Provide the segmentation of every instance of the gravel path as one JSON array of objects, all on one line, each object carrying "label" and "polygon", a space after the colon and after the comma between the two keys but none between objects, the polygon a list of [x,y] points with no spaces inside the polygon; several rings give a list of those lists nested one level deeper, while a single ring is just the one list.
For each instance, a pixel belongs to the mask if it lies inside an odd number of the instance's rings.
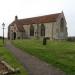
[{"label": "gravel path", "polygon": [[[6,47],[8,50],[9,48],[9,51],[13,53],[18,60],[22,63],[25,68],[25,70],[26,68],[29,74],[30,75],[67,75],[62,71],[61,71],[58,69],[50,65],[45,62],[40,60],[37,58],[27,53],[23,52],[21,52],[23,51],[19,49],[14,47],[10,42],[11,41],[7,41],[6,44],[5,48]],[[13,60],[13,59],[12,58],[12,60]]]}]

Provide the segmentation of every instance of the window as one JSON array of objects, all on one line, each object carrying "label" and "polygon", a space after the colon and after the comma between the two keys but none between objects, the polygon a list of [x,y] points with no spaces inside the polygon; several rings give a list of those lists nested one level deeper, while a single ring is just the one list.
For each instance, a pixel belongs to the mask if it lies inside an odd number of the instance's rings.
[{"label": "window", "polygon": [[41,36],[45,36],[45,28],[44,24],[41,24]]},{"label": "window", "polygon": [[62,18],[60,22],[61,22],[60,25],[60,31],[63,32],[64,30],[64,19]]},{"label": "window", "polygon": [[32,24],[30,27],[30,36],[34,36],[34,26]]}]

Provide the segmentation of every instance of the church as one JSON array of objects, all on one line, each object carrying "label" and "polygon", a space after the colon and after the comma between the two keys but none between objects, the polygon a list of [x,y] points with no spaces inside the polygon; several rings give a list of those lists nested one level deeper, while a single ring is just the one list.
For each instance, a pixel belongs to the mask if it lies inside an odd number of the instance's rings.
[{"label": "church", "polygon": [[67,23],[63,12],[60,13],[51,14],[47,15],[41,16],[29,18],[22,19],[18,19],[18,16],[15,16],[15,18],[13,22],[9,24],[11,25],[8,26],[8,39],[12,40],[19,39],[23,39],[32,38],[30,39],[35,38],[39,38],[40,39],[45,37],[50,39],[51,40],[61,40],[66,39],[68,35],[67,30],[67,25],[66,27]]}]

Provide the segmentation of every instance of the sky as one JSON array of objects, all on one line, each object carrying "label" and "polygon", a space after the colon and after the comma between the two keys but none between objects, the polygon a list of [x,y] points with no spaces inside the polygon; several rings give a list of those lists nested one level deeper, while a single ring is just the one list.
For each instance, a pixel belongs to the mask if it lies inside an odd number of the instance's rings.
[{"label": "sky", "polygon": [[9,24],[14,20],[16,15],[17,15],[19,19],[22,19],[32,17],[46,15],[55,13],[59,13],[63,11],[67,22],[68,36],[75,36],[75,18],[74,20],[75,16],[75,7],[74,9],[75,5],[75,0],[0,0],[0,36],[4,35],[3,34],[2,24],[4,21],[5,25],[5,33],[4,31],[5,37],[7,37],[8,27]]}]

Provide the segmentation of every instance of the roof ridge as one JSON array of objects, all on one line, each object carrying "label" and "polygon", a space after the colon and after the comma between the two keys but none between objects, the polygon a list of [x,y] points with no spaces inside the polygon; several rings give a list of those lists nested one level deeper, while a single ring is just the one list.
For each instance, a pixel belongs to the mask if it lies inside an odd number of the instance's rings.
[{"label": "roof ridge", "polygon": [[53,13],[55,14],[51,14],[39,16],[30,17],[22,19],[17,19],[20,20],[26,20],[27,19],[38,18],[47,16],[58,15],[62,13]]}]

